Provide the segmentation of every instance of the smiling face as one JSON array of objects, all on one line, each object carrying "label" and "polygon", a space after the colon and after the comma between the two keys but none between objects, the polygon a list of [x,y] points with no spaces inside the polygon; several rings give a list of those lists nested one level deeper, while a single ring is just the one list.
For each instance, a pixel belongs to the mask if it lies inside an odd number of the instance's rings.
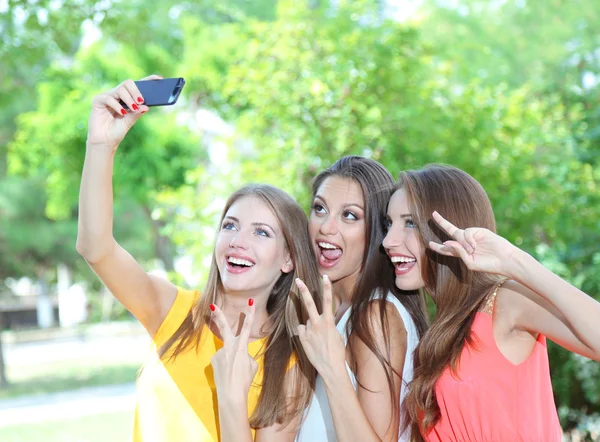
[{"label": "smiling face", "polygon": [[309,221],[309,233],[317,255],[320,273],[327,274],[331,281],[335,282],[350,277],[357,277],[362,267],[366,243],[365,204],[361,188],[355,181],[334,175],[324,180],[318,189],[313,200]]},{"label": "smiling face", "polygon": [[388,207],[386,224],[388,230],[383,242],[383,246],[394,265],[396,278],[395,283],[399,289],[409,291],[417,290],[425,286],[421,271],[421,265],[425,258],[424,249],[417,233],[417,228],[414,222],[405,189],[399,189],[391,197]]},{"label": "smiling face", "polygon": [[233,203],[224,216],[217,238],[215,249],[216,262],[225,293],[242,292],[247,292],[248,296],[256,297],[262,294],[268,295],[282,273],[288,273],[293,270],[293,266],[280,225],[277,218],[267,204],[260,197],[250,196],[244,196]]}]

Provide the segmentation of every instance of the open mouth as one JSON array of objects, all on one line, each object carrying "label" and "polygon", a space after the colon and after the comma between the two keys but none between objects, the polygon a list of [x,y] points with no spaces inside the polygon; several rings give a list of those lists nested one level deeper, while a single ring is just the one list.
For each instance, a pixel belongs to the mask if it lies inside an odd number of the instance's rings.
[{"label": "open mouth", "polygon": [[236,257],[232,256],[227,256],[227,270],[232,273],[242,273],[252,268],[256,264],[247,258]]},{"label": "open mouth", "polygon": [[331,268],[335,266],[340,260],[343,254],[343,250],[338,246],[329,242],[323,241],[317,241],[318,251],[318,260],[321,267],[327,268]]},{"label": "open mouth", "polygon": [[414,257],[410,257],[405,255],[398,255],[392,256],[390,258],[395,268],[395,275],[403,275],[407,273],[415,267],[417,261]]}]

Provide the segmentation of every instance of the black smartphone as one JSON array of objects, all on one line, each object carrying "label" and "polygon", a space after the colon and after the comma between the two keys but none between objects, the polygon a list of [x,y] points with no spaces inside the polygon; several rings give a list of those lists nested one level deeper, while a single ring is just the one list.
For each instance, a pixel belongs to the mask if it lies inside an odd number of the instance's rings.
[{"label": "black smartphone", "polygon": [[[155,106],[163,106],[172,105],[176,103],[185,84],[184,78],[180,77],[176,78],[170,78],[150,80],[146,80],[134,81],[144,100],[144,104],[150,107]],[[121,105],[128,110],[128,107],[120,100]]]}]

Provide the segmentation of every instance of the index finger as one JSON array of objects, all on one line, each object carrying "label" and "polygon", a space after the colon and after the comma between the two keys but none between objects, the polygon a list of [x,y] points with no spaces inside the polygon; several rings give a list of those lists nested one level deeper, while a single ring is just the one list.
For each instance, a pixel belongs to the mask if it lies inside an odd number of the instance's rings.
[{"label": "index finger", "polygon": [[436,222],[447,234],[453,238],[455,238],[456,233],[460,230],[455,226],[444,218],[436,211],[433,212],[433,217]]},{"label": "index finger", "polygon": [[242,348],[247,348],[250,334],[252,327],[254,319],[255,313],[255,309],[254,302],[250,303],[249,301],[249,306],[247,309],[244,320],[242,328],[238,337],[238,345],[244,347]]},{"label": "index finger", "polygon": [[[134,81],[129,80],[125,82],[124,81],[124,85],[138,104],[142,104],[145,100]],[[155,80],[159,80],[164,78],[158,75],[154,74],[143,78],[139,81]]]},{"label": "index finger", "polygon": [[221,336],[224,346],[230,346],[234,339],[233,333],[223,313],[219,307],[211,303],[211,310],[213,311],[212,318],[213,321],[217,327]]},{"label": "index finger", "polygon": [[141,79],[141,81],[152,80],[158,80],[163,79],[165,78],[159,75],[153,74],[151,75],[150,75]]},{"label": "index finger", "polygon": [[313,323],[318,322],[319,314],[316,307],[308,288],[300,278],[296,278],[296,284],[301,294],[304,305],[308,312],[309,318]]}]

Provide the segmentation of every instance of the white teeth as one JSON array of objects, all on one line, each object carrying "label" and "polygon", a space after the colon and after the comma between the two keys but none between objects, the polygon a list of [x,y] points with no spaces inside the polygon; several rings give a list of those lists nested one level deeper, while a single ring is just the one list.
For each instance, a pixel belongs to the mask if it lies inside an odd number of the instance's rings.
[{"label": "white teeth", "polygon": [[339,248],[329,243],[323,242],[318,242],[318,245],[323,248],[328,249],[337,249]]},{"label": "white teeth", "polygon": [[234,264],[247,266],[249,267],[254,265],[252,262],[242,259],[232,257],[228,257],[228,262]]},{"label": "white teeth", "polygon": [[403,262],[402,263],[416,262],[416,259],[412,258],[396,256],[394,256],[390,258],[393,263]]}]

